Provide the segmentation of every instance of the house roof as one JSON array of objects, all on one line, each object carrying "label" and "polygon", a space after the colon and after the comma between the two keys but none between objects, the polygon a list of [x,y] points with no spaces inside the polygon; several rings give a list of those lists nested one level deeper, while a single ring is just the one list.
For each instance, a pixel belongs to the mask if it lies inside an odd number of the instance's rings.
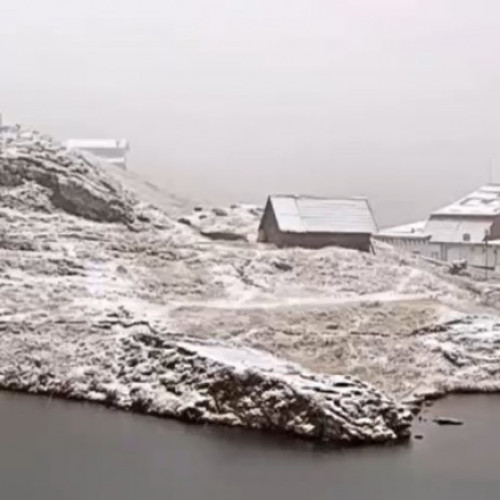
[{"label": "house roof", "polygon": [[492,217],[500,215],[500,184],[489,184],[482,187],[466,196],[451,204],[434,212],[433,215],[446,216],[475,216]]},{"label": "house roof", "polygon": [[398,226],[387,228],[380,231],[378,235],[382,236],[393,237],[408,237],[421,238],[427,236],[425,232],[425,228],[427,221],[425,220]]},{"label": "house roof", "polygon": [[480,243],[484,241],[486,235],[490,230],[492,225],[492,221],[487,219],[452,217],[439,217],[431,216],[426,225],[425,232],[431,235],[431,242],[444,242],[455,243],[462,242]]},{"label": "house roof", "polygon": [[125,139],[68,139],[65,144],[68,149],[128,149],[128,141]]},{"label": "house roof", "polygon": [[280,195],[269,196],[270,203],[273,209],[280,230],[284,232],[305,233],[356,233],[371,234],[377,231],[377,227],[371,209],[367,200],[363,198],[357,198],[335,199],[306,196]]}]

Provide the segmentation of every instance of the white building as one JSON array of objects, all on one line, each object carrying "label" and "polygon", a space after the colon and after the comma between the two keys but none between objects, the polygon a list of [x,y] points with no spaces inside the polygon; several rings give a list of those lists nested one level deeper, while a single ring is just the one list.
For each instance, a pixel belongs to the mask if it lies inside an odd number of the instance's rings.
[{"label": "white building", "polygon": [[425,227],[425,232],[431,235],[431,241],[443,243],[483,243],[486,239],[493,240],[500,239],[500,185],[489,184],[468,195],[454,203],[432,213]]},{"label": "white building", "polygon": [[472,266],[487,268],[493,268],[500,267],[500,252],[497,259],[497,249],[500,251],[500,185],[494,184],[488,184],[452,204],[437,210],[430,215],[428,221],[387,229],[375,235],[376,239],[383,241],[402,249],[427,257],[444,261],[466,260]]},{"label": "white building", "polygon": [[91,153],[100,159],[124,169],[127,169],[127,154],[129,150],[129,142],[125,139],[71,139],[65,142],[66,147],[71,150],[78,150]]}]

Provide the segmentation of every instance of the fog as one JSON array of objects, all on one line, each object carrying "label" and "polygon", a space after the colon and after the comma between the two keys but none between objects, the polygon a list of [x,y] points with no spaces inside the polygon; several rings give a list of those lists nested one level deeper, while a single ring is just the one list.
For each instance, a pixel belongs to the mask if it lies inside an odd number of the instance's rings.
[{"label": "fog", "polygon": [[60,137],[127,137],[132,145],[130,167],[172,192],[218,205],[236,200],[262,202],[270,191],[341,196],[368,195],[381,226],[423,218],[429,210],[446,203],[487,181],[491,173],[500,183],[500,150],[498,138],[500,114],[499,3],[493,0],[258,0],[85,0],[0,1],[0,110],[6,119],[41,128]]}]

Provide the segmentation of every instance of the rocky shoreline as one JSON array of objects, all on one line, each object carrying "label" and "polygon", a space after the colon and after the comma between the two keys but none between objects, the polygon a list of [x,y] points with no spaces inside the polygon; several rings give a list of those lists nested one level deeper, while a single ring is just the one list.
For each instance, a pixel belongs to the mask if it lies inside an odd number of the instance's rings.
[{"label": "rocky shoreline", "polygon": [[194,423],[209,423],[286,433],[305,438],[347,445],[396,441],[409,438],[412,416],[406,407],[398,405],[367,384],[349,377],[321,375],[308,372],[297,365],[279,360],[269,354],[248,348],[231,346],[217,342],[201,342],[181,335],[160,335],[146,332],[150,329],[139,325],[127,327],[117,324],[112,328],[116,337],[113,354],[109,353],[99,366],[82,364],[75,358],[71,364],[73,368],[60,369],[59,364],[49,367],[36,352],[25,356],[14,365],[0,368],[0,387],[5,389],[97,403],[129,411],[165,417],[172,417]]}]

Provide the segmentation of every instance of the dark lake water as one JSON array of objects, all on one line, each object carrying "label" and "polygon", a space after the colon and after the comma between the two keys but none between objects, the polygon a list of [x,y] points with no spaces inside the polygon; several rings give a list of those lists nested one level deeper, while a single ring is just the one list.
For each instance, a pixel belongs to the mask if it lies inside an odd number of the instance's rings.
[{"label": "dark lake water", "polygon": [[483,500],[500,499],[500,396],[455,397],[441,402],[429,411],[427,416],[442,415],[462,418],[466,424],[462,427],[440,427],[431,423],[417,424],[425,439],[404,446],[326,451],[306,442],[223,428],[186,426],[178,422],[116,412],[99,407],[0,392],[0,498],[26,500],[143,500],[192,500],[203,499],[226,500],[268,499],[283,500],[365,500]]}]

